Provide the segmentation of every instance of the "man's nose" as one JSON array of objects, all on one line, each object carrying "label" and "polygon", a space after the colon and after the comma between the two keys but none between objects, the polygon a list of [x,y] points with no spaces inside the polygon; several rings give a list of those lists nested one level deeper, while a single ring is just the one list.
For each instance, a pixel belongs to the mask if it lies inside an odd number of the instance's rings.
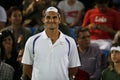
[{"label": "man's nose", "polygon": [[51,17],[50,22],[53,22],[55,20],[52,18]]}]

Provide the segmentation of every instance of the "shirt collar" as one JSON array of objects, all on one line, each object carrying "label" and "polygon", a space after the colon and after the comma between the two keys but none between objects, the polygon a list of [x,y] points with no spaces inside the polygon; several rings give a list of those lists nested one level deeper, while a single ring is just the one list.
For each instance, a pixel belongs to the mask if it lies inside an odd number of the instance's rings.
[{"label": "shirt collar", "polygon": [[[45,30],[41,33],[41,37],[44,39],[48,39],[48,37],[45,31]],[[59,30],[60,34],[59,39],[62,39],[64,36],[64,34],[60,31]]]}]

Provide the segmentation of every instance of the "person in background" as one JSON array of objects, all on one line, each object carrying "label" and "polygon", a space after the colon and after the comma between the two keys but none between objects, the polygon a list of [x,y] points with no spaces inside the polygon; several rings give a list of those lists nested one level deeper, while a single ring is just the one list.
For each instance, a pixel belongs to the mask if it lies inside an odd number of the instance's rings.
[{"label": "person in background", "polygon": [[81,65],[79,60],[78,53],[75,41],[70,37],[62,33],[59,29],[59,25],[61,22],[61,17],[59,13],[59,11],[56,7],[52,6],[50,7],[49,7],[45,10],[43,22],[45,26],[45,30],[44,31],[33,36],[29,38],[27,42],[26,43],[24,52],[22,60],[23,65],[23,69],[24,73],[28,75],[31,79],[32,80],[69,80],[69,78],[71,78],[77,73],[78,67],[79,66]]},{"label": "person in background", "polygon": [[101,70],[103,65],[101,65],[102,57],[102,52],[99,48],[94,46],[91,44],[90,43],[90,38],[91,36],[88,28],[78,28],[76,31],[76,41],[78,45],[78,50],[81,63],[80,69],[88,73],[89,73],[90,77],[90,80],[99,80],[101,76]]},{"label": "person in background", "polygon": [[14,68],[15,71],[13,80],[20,80],[21,75],[22,73],[22,69],[21,71],[20,65],[17,61],[18,53],[16,47],[15,39],[12,33],[10,32],[12,31],[6,30],[4,31],[3,32],[2,30],[0,39],[1,49],[1,53],[0,57],[1,55],[1,60],[6,63],[10,65]]},{"label": "person in background", "polygon": [[[0,80],[13,80],[13,76],[14,76],[14,68],[8,64],[5,63],[5,62],[1,61],[1,58],[0,58]],[[1,44],[0,44],[0,54],[1,54]],[[1,36],[1,33],[0,36]],[[0,56],[0,57],[2,57]]]},{"label": "person in background", "polygon": [[111,8],[108,7],[109,0],[95,0],[95,8],[88,10],[85,15],[83,20],[82,27],[86,27],[90,30],[91,36],[91,43],[96,45],[100,47],[99,48],[105,53],[105,56],[108,56],[109,51],[112,44],[112,40],[117,31],[120,30],[120,22],[119,17],[120,17],[119,13],[115,10]]},{"label": "person in background", "polygon": [[7,27],[1,30],[0,31],[1,32],[5,30],[9,30],[13,33],[16,43],[17,47],[16,45],[17,49],[18,53],[20,49],[24,49],[24,46],[27,40],[31,35],[31,33],[30,29],[25,27],[25,26],[22,25],[22,16],[23,18],[21,10],[17,7],[14,6],[12,7],[8,10],[8,15],[7,13],[9,24],[9,26],[5,26]]},{"label": "person in background", "polygon": [[114,43],[111,48],[110,51],[110,55],[109,53],[111,61],[111,62],[108,67],[109,68],[104,69],[102,73],[102,80],[120,80],[120,43]]},{"label": "person in background", "polygon": [[72,37],[75,38],[75,31],[76,27],[78,27],[81,23],[82,19],[81,21],[83,13],[85,8],[82,2],[81,2],[77,0],[62,0],[64,1],[60,1],[58,4],[58,8],[61,9],[62,15],[62,23],[63,23],[69,27]]},{"label": "person in background", "polygon": [[4,28],[7,21],[7,15],[5,10],[1,5],[0,8],[0,30]]}]

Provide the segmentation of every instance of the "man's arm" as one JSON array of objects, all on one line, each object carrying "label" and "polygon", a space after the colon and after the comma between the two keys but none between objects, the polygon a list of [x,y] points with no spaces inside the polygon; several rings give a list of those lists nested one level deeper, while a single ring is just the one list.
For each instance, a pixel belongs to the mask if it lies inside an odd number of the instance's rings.
[{"label": "man's arm", "polygon": [[26,74],[31,80],[32,74],[32,65],[23,64],[23,74]]}]

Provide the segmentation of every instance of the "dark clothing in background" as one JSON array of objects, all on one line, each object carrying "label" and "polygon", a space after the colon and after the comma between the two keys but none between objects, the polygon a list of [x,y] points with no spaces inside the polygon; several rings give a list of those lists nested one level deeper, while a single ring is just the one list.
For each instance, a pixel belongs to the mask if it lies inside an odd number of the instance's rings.
[{"label": "dark clothing in background", "polygon": [[22,10],[22,1],[24,0],[0,0],[0,5],[1,5],[6,9],[4,10],[8,10],[11,6],[16,6],[21,8]]}]

